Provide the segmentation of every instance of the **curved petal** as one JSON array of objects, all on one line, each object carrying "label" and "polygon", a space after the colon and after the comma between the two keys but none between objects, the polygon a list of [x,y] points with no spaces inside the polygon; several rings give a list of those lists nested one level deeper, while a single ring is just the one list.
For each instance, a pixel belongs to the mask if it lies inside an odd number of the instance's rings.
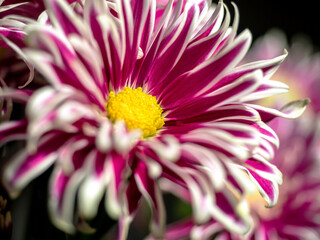
[{"label": "curved petal", "polygon": [[23,150],[14,157],[8,164],[4,173],[4,181],[5,185],[9,192],[13,197],[17,196],[20,190],[36,177],[41,174],[51,166],[58,157],[57,149],[59,149],[67,139],[62,135],[57,134],[52,136],[42,143],[34,154],[28,154],[27,150]]},{"label": "curved petal", "polygon": [[276,117],[280,117],[287,118],[291,119],[299,117],[305,110],[310,101],[309,99],[302,99],[304,100],[299,100],[291,102],[284,106],[280,111],[275,109],[261,106],[260,105],[248,104],[247,105],[257,110],[259,113],[261,117],[262,121],[266,122],[270,121]]},{"label": "curved petal", "polygon": [[1,145],[6,143],[6,142],[14,140],[25,139],[26,137],[26,131],[28,122],[25,120],[22,120],[18,121],[12,121],[0,124],[0,141]]}]

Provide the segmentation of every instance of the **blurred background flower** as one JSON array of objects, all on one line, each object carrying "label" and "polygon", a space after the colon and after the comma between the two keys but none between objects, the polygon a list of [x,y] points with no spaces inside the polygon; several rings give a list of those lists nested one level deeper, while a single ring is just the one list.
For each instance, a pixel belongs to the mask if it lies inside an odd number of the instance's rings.
[{"label": "blurred background flower", "polygon": [[257,39],[249,55],[251,59],[262,59],[271,57],[281,52],[284,47],[289,51],[288,57],[277,71],[273,78],[287,83],[294,90],[289,94],[282,94],[277,97],[272,97],[262,103],[266,105],[278,105],[290,99],[298,99],[303,96],[310,96],[311,102],[307,110],[301,118],[289,121],[278,119],[271,121],[270,124],[277,133],[281,142],[279,150],[275,154],[275,158],[271,161],[282,171],[284,180],[280,188],[279,200],[276,206],[272,208],[265,208],[260,204],[264,202],[258,194],[248,196],[255,222],[255,228],[244,237],[225,232],[220,234],[216,239],[250,239],[273,240],[288,239],[311,240],[320,238],[320,177],[319,173],[320,165],[320,140],[319,97],[318,93],[320,89],[320,54],[314,51],[309,39],[300,35],[292,38],[289,45],[286,34],[278,29],[272,29],[265,35]]}]

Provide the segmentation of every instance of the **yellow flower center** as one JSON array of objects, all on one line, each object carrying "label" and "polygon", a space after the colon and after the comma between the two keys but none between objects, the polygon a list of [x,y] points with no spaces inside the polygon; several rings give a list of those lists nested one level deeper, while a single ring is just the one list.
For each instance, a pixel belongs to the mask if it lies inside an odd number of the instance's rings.
[{"label": "yellow flower center", "polygon": [[163,111],[158,103],[156,98],[143,92],[141,87],[134,89],[129,87],[125,87],[120,93],[116,94],[112,91],[109,94],[109,98],[106,107],[107,112],[109,119],[113,122],[117,120],[124,120],[128,129],[138,129],[142,130],[144,139],[145,138],[156,134],[156,131],[164,125],[164,119],[161,115]]}]

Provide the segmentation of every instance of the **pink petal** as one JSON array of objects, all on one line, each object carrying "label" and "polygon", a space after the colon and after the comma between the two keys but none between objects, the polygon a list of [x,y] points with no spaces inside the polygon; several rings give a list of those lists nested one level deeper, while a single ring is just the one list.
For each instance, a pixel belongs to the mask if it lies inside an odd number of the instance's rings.
[{"label": "pink petal", "polygon": [[291,102],[284,106],[280,111],[275,109],[265,107],[257,105],[251,104],[248,106],[252,107],[258,111],[261,117],[262,121],[267,122],[268,122],[277,117],[289,118],[289,119],[298,117],[305,111],[306,107],[310,102],[310,100],[308,99],[301,99],[303,100],[299,100]]},{"label": "pink petal", "polygon": [[278,189],[278,184],[273,181],[268,180],[260,176],[256,173],[255,172],[248,169],[248,172],[251,177],[256,181],[258,188],[259,191],[263,198],[267,201],[268,205],[268,207],[271,207],[275,205],[278,199],[279,190]]},{"label": "pink petal", "polygon": [[27,126],[28,122],[26,120],[23,120],[19,121],[13,121],[2,123],[0,126],[0,139],[1,145],[4,144],[9,141],[21,139],[25,139],[26,137]]},{"label": "pink petal", "polygon": [[147,166],[141,161],[139,161],[134,175],[138,188],[142,194],[146,199],[150,205],[152,209],[153,217],[153,223],[151,229],[154,235],[159,237],[163,235],[165,220],[165,212],[162,197],[159,188],[153,179],[149,178]]},{"label": "pink petal", "polygon": [[58,157],[57,151],[64,143],[67,140],[64,135],[54,135],[50,138],[49,138],[38,147],[37,151],[33,154],[28,154],[27,151],[22,151],[9,162],[5,173],[4,180],[7,187],[13,196],[16,196],[19,191],[24,187],[32,180],[36,177],[41,174],[51,166]]}]

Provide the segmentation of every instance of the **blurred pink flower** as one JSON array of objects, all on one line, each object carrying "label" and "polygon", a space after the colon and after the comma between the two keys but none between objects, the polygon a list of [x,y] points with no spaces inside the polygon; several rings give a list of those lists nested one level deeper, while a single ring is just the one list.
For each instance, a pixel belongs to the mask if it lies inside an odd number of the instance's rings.
[{"label": "blurred pink flower", "polygon": [[[243,65],[239,64],[250,46],[251,35],[248,29],[236,36],[238,21],[237,8],[233,24],[230,28],[230,14],[221,1],[213,10],[205,0],[193,1],[85,1],[70,5],[62,0],[47,0],[46,6],[49,22],[27,23],[23,30],[26,37],[26,48],[22,47],[22,55],[48,80],[49,85],[34,92],[26,104],[26,119],[0,124],[1,143],[17,139],[26,139],[26,147],[4,168],[4,183],[12,196],[16,196],[29,182],[54,164],[54,169],[50,183],[49,210],[55,224],[64,231],[75,232],[74,206],[77,198],[78,217],[91,220],[97,213],[100,200],[106,195],[106,208],[110,216],[119,219],[119,238],[125,238],[130,223],[142,197],[148,201],[153,211],[151,230],[154,237],[162,237],[165,224],[165,213],[161,193],[167,190],[191,203],[193,210],[193,221],[199,225],[216,220],[230,230],[243,234],[248,231],[251,221],[245,197],[255,183],[270,207],[276,203],[278,195],[278,185],[282,180],[280,171],[269,162],[278,143],[277,135],[264,123],[277,116],[295,118],[303,112],[308,100],[292,102],[280,111],[255,104],[249,102],[287,90],[285,85],[269,79],[287,54],[272,59]],[[18,94],[6,94],[14,100]]]},{"label": "blurred pink flower", "polygon": [[301,121],[289,121],[284,122],[277,118],[271,125],[279,134],[281,145],[279,151],[275,153],[275,158],[271,162],[277,166],[283,174],[283,183],[280,187],[280,191],[278,203],[272,208],[263,208],[261,196],[253,195],[248,198],[250,202],[252,213],[254,220],[254,227],[245,237],[229,232],[224,232],[215,239],[224,240],[226,239],[231,240],[249,239],[274,240],[286,239],[301,240],[312,240],[320,238],[320,203],[319,205],[320,189],[319,162],[318,155],[314,155],[313,149],[316,144],[319,149],[319,139],[318,132],[319,128],[313,130],[315,132],[307,132],[303,130],[305,122]]},{"label": "blurred pink flower", "polygon": [[[309,240],[320,239],[320,177],[319,173],[320,165],[319,153],[320,149],[319,132],[320,128],[318,91],[320,86],[320,57],[318,53],[313,53],[311,44],[306,37],[294,38],[289,47],[284,34],[279,30],[273,30],[256,41],[249,55],[251,59],[262,59],[276,56],[285,46],[289,51],[289,55],[271,79],[284,81],[295,90],[289,94],[284,94],[274,99],[264,102],[270,105],[307,96],[311,98],[310,107],[302,117],[295,120],[285,121],[281,118],[273,120],[270,125],[278,135],[281,144],[279,150],[275,152],[275,158],[270,162],[278,167],[283,174],[283,183],[280,187],[279,202],[272,208],[264,208],[262,204],[264,202],[258,194],[248,196],[254,221],[254,228],[245,236],[240,236],[234,233],[223,231],[221,225],[215,222],[210,226],[212,230],[208,235],[218,234],[215,239],[224,240],[256,239],[263,240]],[[173,228],[172,232],[177,229]]]},{"label": "blurred pink flower", "polygon": [[251,61],[259,59],[260,60],[272,58],[281,54],[284,48],[289,50],[288,56],[279,69],[273,76],[272,79],[286,83],[290,87],[290,91],[287,92],[276,97],[269,98],[268,104],[274,106],[276,104],[282,104],[286,102],[302,98],[310,98],[311,102],[307,111],[316,113],[320,112],[320,99],[318,93],[320,89],[320,53],[314,50],[311,40],[308,36],[302,34],[294,36],[289,44],[285,35],[281,30],[273,29],[268,32],[265,36],[261,37],[254,43],[250,52],[248,53],[247,60]]},{"label": "blurred pink flower", "polygon": [[307,37],[300,36],[293,39],[289,46],[284,34],[279,30],[274,30],[269,32],[266,36],[257,41],[251,53],[254,56],[262,55],[263,51],[275,54],[280,51],[281,46],[289,49],[289,55],[278,70],[273,79],[286,82],[293,90],[290,95],[286,94],[277,98],[276,105],[281,101],[296,99],[308,96],[311,102],[307,111],[300,119],[283,122],[282,119],[277,119],[271,122],[270,126],[277,132],[281,143],[280,148],[271,162],[277,166],[282,172],[284,177],[284,182],[280,189],[279,202],[274,208],[261,210],[261,208],[256,208],[256,228],[251,234],[251,238],[266,239],[288,239],[311,240],[320,238],[320,177],[318,173],[320,168],[319,154],[320,150],[319,132],[320,128],[319,109],[320,71],[320,57],[319,53],[314,53],[310,42]]}]

